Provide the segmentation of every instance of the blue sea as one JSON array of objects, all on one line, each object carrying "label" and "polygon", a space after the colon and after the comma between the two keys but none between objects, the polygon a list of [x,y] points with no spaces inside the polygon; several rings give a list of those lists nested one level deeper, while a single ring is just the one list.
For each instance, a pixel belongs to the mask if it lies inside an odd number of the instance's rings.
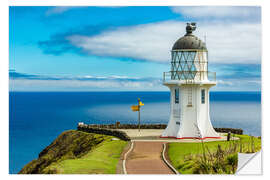
[{"label": "blue sea", "polygon": [[[110,124],[119,121],[122,123],[137,123],[137,113],[131,111],[130,106],[137,104],[137,98],[140,98],[145,105],[141,110],[141,119],[142,123],[167,123],[169,119],[169,102],[170,96],[169,92],[9,92],[10,104],[9,111],[10,115],[9,124],[9,173],[18,173],[23,166],[32,160],[37,158],[40,151],[50,144],[61,132],[71,129],[76,129],[78,122],[104,124]],[[211,92],[210,97],[211,102],[210,107],[211,120],[214,127],[223,127],[242,128],[245,134],[257,136],[261,135],[261,92]]]}]

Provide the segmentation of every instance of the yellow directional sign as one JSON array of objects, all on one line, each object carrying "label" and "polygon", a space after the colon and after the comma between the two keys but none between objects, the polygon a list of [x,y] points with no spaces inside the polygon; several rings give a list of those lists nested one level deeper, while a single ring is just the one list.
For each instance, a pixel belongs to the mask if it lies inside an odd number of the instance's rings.
[{"label": "yellow directional sign", "polygon": [[131,107],[132,111],[139,111],[139,106],[137,105],[132,105]]},{"label": "yellow directional sign", "polygon": [[145,105],[141,102],[140,98],[138,98],[138,105],[132,105],[131,107],[132,111],[138,111],[138,128],[140,132],[140,107]]}]

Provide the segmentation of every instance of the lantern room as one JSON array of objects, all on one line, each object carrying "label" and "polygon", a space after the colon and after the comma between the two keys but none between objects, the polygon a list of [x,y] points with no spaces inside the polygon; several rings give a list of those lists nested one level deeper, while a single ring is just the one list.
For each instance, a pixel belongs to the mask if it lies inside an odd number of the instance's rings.
[{"label": "lantern room", "polygon": [[192,83],[200,81],[204,81],[215,80],[215,73],[208,71],[208,53],[205,42],[204,42],[194,35],[192,32],[196,30],[196,23],[187,23],[186,30],[186,34],[175,42],[171,51],[171,72],[164,72],[164,81],[168,80],[179,80],[183,81],[187,83]]}]

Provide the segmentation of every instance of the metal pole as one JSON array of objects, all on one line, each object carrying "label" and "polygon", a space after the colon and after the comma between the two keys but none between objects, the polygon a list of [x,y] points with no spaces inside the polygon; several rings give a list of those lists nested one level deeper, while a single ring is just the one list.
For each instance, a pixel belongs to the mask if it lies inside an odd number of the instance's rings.
[{"label": "metal pole", "polygon": [[140,98],[138,98],[138,109],[139,107],[138,114],[138,123],[139,133],[140,131]]}]

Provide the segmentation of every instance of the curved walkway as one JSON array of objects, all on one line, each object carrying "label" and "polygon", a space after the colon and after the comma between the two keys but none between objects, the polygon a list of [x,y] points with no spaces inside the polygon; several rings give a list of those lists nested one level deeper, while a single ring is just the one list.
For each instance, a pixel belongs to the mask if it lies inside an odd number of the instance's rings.
[{"label": "curved walkway", "polygon": [[128,153],[125,161],[127,174],[175,174],[165,163],[162,159],[162,155],[163,147],[164,142],[142,141],[133,141],[133,147],[132,151]]}]

